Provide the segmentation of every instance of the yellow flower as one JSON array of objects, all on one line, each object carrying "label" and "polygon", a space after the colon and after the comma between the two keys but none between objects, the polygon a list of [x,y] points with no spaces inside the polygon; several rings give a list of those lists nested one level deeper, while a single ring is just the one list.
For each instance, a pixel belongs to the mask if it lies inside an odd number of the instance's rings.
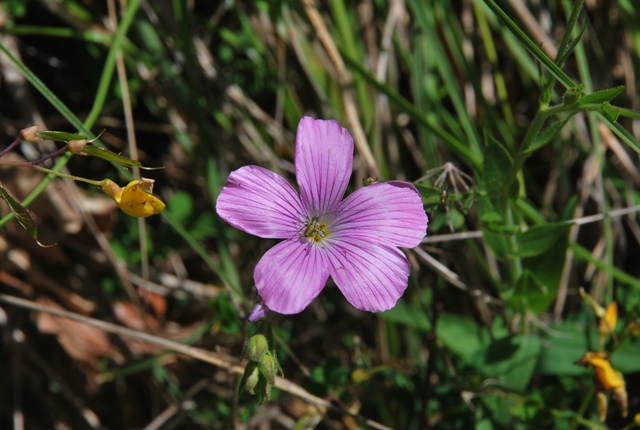
[{"label": "yellow flower", "polygon": [[110,180],[106,180],[102,188],[107,195],[115,200],[118,206],[128,215],[135,217],[147,217],[162,212],[166,205],[159,199],[152,195],[154,180],[143,178],[142,179],[131,181],[125,188],[120,188]]},{"label": "yellow flower", "polygon": [[623,418],[627,416],[627,394],[623,375],[613,369],[606,355],[601,352],[586,352],[576,363],[580,365],[585,366],[591,365],[594,369],[596,386],[598,391],[598,402],[600,418],[603,422],[606,417],[606,401],[605,392],[612,391],[612,396],[620,405]]}]

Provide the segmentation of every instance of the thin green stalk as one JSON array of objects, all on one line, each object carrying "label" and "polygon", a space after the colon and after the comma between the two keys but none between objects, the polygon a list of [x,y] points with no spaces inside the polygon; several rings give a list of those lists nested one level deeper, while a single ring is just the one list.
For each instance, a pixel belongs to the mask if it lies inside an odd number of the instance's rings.
[{"label": "thin green stalk", "polygon": [[[494,0],[483,0],[488,7],[493,11],[500,20],[523,44],[546,69],[567,89],[576,87],[576,83],[531,40],[505,12],[496,4]],[[640,153],[640,143],[629,131],[625,129],[618,123],[614,121],[606,115],[599,113],[599,118],[608,125],[611,130],[623,141],[629,145],[635,151]]]},{"label": "thin green stalk", "polygon": [[381,82],[360,64],[349,56],[345,52],[341,51],[342,56],[346,63],[352,70],[357,72],[378,90],[385,94],[391,101],[397,104],[407,113],[413,118],[418,121],[446,143],[450,148],[456,152],[468,163],[476,169],[480,171],[482,164],[482,156],[474,152],[465,145],[454,136],[430,119],[400,94],[387,85]]},{"label": "thin green stalk", "polygon": [[576,86],[575,82],[552,60],[539,48],[537,44],[533,42],[505,12],[498,6],[494,0],[484,0],[484,2],[498,17],[501,21],[520,41],[549,71],[561,84],[567,88],[572,88]]},{"label": "thin green stalk", "polygon": [[102,187],[105,182],[105,180],[98,181],[76,176],[63,173],[39,166],[26,162],[14,162],[0,161],[0,166],[27,167],[44,173],[58,177],[75,181],[84,182],[98,187]]},{"label": "thin green stalk", "polygon": [[[606,165],[603,146],[598,129],[598,119],[593,115],[588,115],[588,121],[593,144],[593,150],[596,155],[600,167],[597,178],[602,193],[600,203],[604,214],[608,214],[610,210],[610,205],[609,201],[605,195],[603,172]],[[577,45],[575,49],[576,59],[581,80],[587,93],[593,92],[592,80],[590,74],[590,68],[583,45]],[[605,261],[613,266],[614,256],[613,224],[611,219],[608,217],[603,220],[603,230],[605,242]],[[607,301],[611,301],[613,293],[613,278],[610,273],[606,272],[607,276],[606,288],[605,292]],[[563,5],[566,11],[570,6],[568,0],[564,0]]]},{"label": "thin green stalk", "polygon": [[[527,157],[531,154],[526,151],[539,133],[544,123],[549,116],[574,110],[575,106],[557,105],[557,106],[547,107],[542,106],[534,118],[525,136],[518,152],[515,156],[512,164],[501,187],[498,191],[498,194],[506,194],[514,181]],[[588,109],[594,109],[595,106],[588,105]]]},{"label": "thin green stalk", "polygon": [[7,33],[10,34],[20,36],[24,35],[33,36],[43,36],[76,39],[99,44],[109,45],[112,40],[112,38],[110,34],[100,31],[81,31],[70,28],[62,27],[33,26],[29,25],[13,25],[7,28]]},{"label": "thin green stalk", "polygon": [[[121,47],[125,36],[132,23],[141,0],[132,0],[128,5],[126,13],[115,36],[107,58],[94,103],[91,112],[83,124],[71,111],[35,74],[13,55],[9,49],[0,42],[0,48],[20,71],[25,78],[54,106],[63,117],[83,134],[89,138],[93,136],[90,130],[103,108],[115,67],[116,54]],[[48,174],[22,203],[26,207],[41,194],[55,177],[53,174]],[[67,153],[58,160],[51,170],[57,173],[64,168],[70,159],[71,153]],[[11,212],[0,220],[0,227],[5,225],[15,217]],[[129,172],[123,171],[123,175],[129,179],[133,178]]]},{"label": "thin green stalk", "polygon": [[478,28],[483,42],[488,59],[492,66],[492,70],[497,93],[502,109],[504,120],[512,130],[514,127],[514,118],[511,110],[511,106],[508,101],[508,94],[504,76],[502,75],[497,52],[493,39],[484,11],[478,2],[474,2],[473,5],[478,24]]},{"label": "thin green stalk", "polygon": [[[561,67],[571,51],[576,46],[571,41],[573,30],[577,22],[581,10],[585,0],[575,0],[572,9],[563,37],[558,47],[557,56],[554,62],[560,67]],[[543,89],[542,103],[548,103],[551,97],[551,93],[555,84],[556,80],[552,75],[547,81]]]}]

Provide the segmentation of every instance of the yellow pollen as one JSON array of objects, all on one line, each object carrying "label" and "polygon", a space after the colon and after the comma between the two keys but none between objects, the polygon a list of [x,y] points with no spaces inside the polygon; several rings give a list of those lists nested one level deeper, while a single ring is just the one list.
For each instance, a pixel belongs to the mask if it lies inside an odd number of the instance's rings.
[{"label": "yellow pollen", "polygon": [[310,239],[316,242],[320,242],[328,236],[326,224],[320,221],[317,216],[309,220],[305,225],[304,231],[303,233],[305,237]]}]

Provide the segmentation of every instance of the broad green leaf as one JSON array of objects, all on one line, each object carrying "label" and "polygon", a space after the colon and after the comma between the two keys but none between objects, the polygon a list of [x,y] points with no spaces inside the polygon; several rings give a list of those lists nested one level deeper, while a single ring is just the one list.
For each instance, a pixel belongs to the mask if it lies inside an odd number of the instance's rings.
[{"label": "broad green leaf", "polygon": [[548,305],[549,299],[549,292],[546,286],[542,284],[531,270],[525,269],[519,278],[514,288],[504,293],[503,296],[508,303],[520,312],[531,310],[537,313],[544,311]]},{"label": "broad green leaf", "polygon": [[507,236],[500,229],[505,223],[500,215],[495,209],[490,198],[479,199],[477,206],[481,223],[481,228],[483,232],[483,237],[485,242],[498,258],[505,258],[508,254]]},{"label": "broad green leaf", "polygon": [[481,349],[486,347],[490,341],[489,331],[486,328],[479,325],[474,321],[463,316],[451,313],[443,312],[439,316],[436,328],[436,335],[445,346],[453,353],[470,362]]},{"label": "broad green leaf", "polygon": [[41,131],[37,133],[37,136],[43,139],[57,141],[62,141],[67,142],[73,140],[84,140],[87,138],[81,135],[60,131]]},{"label": "broad green leaf", "polygon": [[599,104],[609,102],[614,98],[624,91],[625,86],[621,85],[621,86],[616,87],[599,91],[580,97],[577,103],[581,105],[594,104]]},{"label": "broad green leaf", "polygon": [[539,255],[532,257],[522,259],[523,268],[532,272],[535,276],[535,280],[540,288],[538,294],[531,293],[527,298],[527,308],[534,313],[538,314],[547,310],[555,298],[560,281],[564,265],[568,243],[569,229],[558,229],[556,236],[556,241],[544,252]]},{"label": "broad green leaf", "polygon": [[483,157],[482,180],[484,189],[489,193],[500,188],[506,177],[513,160],[509,153],[503,144],[485,132],[485,147]]},{"label": "broad green leaf", "polygon": [[91,145],[87,145],[81,152],[82,155],[93,156],[98,157],[124,166],[128,166],[143,167],[140,161],[135,160],[125,157],[103,148]]},{"label": "broad green leaf", "polygon": [[409,327],[414,327],[425,332],[431,331],[432,325],[422,309],[418,306],[413,306],[403,303],[398,303],[396,306],[380,314],[385,320],[395,323],[405,325]]},{"label": "broad green leaf", "polygon": [[43,247],[48,247],[39,242],[37,235],[37,229],[33,218],[28,210],[4,188],[4,186],[0,183],[0,195],[5,201],[19,223],[38,244]]},{"label": "broad green leaf", "polygon": [[481,359],[481,365],[477,367],[485,376],[497,379],[505,386],[518,392],[524,392],[529,382],[537,364],[541,351],[541,342],[539,338],[534,336],[516,335],[509,335],[492,343],[483,351]]},{"label": "broad green leaf", "polygon": [[597,347],[598,343],[595,320],[593,323],[592,329],[585,332],[586,324],[582,322],[577,322],[567,321],[560,324],[554,324],[547,330],[543,342],[543,350],[540,358],[539,369],[543,374],[574,376],[586,373],[584,368],[574,364],[584,353]]},{"label": "broad green leaf", "polygon": [[[584,368],[574,364],[585,352],[598,350],[598,343],[597,322],[595,318],[590,318],[585,322],[568,321],[550,326],[544,337],[543,344],[544,345],[538,369],[543,373],[547,374],[573,376],[587,373]],[[634,338],[632,342],[628,340],[619,345],[615,351],[611,354],[610,359],[613,367],[625,374],[639,372],[640,368],[640,340]]]},{"label": "broad green leaf", "polygon": [[512,251],[516,257],[533,257],[539,255],[548,250],[556,243],[558,239],[570,229],[571,225],[567,223],[554,223],[531,227],[523,233],[516,234],[516,240],[517,248]]}]

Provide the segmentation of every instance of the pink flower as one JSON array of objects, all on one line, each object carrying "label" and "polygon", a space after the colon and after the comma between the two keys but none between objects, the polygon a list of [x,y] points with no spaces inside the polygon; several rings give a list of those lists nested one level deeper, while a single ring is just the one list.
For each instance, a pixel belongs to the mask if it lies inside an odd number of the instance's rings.
[{"label": "pink flower", "polygon": [[304,117],[299,124],[296,138],[295,165],[300,194],[282,177],[273,172],[258,166],[245,166],[231,173],[217,200],[216,212],[231,225],[243,231],[264,238],[284,239],[265,254],[255,268],[254,279],[259,293],[268,309],[284,314],[300,313],[317,297],[330,276],[349,302],[358,309],[377,312],[392,308],[407,287],[410,265],[405,255],[398,247],[413,248],[425,237],[428,220],[419,193],[412,184],[401,181],[374,183],[359,189],[342,201],[351,176],[354,146],[352,136],[337,122]]}]

